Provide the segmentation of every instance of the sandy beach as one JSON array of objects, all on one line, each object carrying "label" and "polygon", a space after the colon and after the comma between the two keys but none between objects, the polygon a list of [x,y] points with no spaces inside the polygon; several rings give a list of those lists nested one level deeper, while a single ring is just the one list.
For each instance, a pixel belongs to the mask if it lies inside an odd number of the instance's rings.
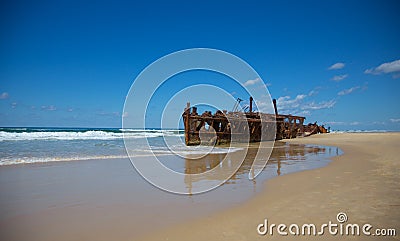
[{"label": "sandy beach", "polygon": [[[11,165],[0,167],[0,240],[148,240],[257,240],[294,238],[294,236],[283,237],[274,229],[273,234],[259,235],[256,228],[267,219],[269,224],[314,224],[318,227],[330,221],[337,223],[336,215],[343,211],[348,217],[347,223],[370,224],[375,228],[396,228],[398,233],[400,221],[399,157],[397,148],[400,140],[400,133],[371,133],[367,134],[329,134],[286,140],[290,145],[282,142],[275,145],[273,154],[263,172],[254,182],[247,179],[255,149],[251,148],[241,168],[228,182],[212,191],[197,195],[177,195],[162,191],[148,183],[137,173],[128,158],[83,160]],[[171,156],[165,156],[163,164],[180,171],[190,172],[214,167],[220,169],[219,161],[225,154],[209,155],[204,161],[181,160]],[[304,236],[296,237],[306,240],[318,238],[329,239],[343,238],[365,240],[366,236],[332,236],[325,229],[325,236]]]},{"label": "sandy beach", "polygon": [[348,219],[344,224],[370,224],[374,227],[368,231],[373,232],[378,228],[384,229],[395,228],[396,232],[400,232],[400,164],[399,149],[400,133],[348,133],[344,134],[333,134],[317,135],[310,137],[287,140],[292,143],[315,144],[337,146],[344,150],[344,155],[333,158],[333,161],[324,167],[277,177],[265,182],[265,190],[249,201],[240,206],[193,221],[182,224],[163,230],[154,229],[154,233],[145,240],[275,240],[299,238],[305,240],[321,239],[326,240],[346,239],[351,240],[382,240],[399,240],[399,233],[394,237],[361,236],[332,235],[327,232],[322,236],[294,236],[289,234],[287,237],[279,235],[275,229],[274,235],[267,234],[263,236],[258,234],[257,227],[267,219],[270,224],[308,224],[312,223],[318,226],[330,221],[338,223],[336,215],[340,212],[344,212]]}]

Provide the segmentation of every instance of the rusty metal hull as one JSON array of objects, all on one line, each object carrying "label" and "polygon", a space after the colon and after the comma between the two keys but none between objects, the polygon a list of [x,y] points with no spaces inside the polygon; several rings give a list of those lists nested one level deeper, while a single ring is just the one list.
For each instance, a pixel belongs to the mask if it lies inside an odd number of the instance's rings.
[{"label": "rusty metal hull", "polygon": [[233,141],[238,142],[256,142],[280,139],[294,138],[304,134],[304,124],[305,117],[288,115],[279,115],[256,112],[234,112],[218,111],[214,114],[208,111],[200,115],[197,112],[197,107],[192,107],[188,104],[182,115],[184,123],[185,135],[185,141],[186,145],[217,145],[229,143]]}]

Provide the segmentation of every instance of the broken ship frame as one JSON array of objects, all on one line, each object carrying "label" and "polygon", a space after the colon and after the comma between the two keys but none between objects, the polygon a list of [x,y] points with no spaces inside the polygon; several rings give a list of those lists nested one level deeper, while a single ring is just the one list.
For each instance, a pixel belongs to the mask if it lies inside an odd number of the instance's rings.
[{"label": "broken ship frame", "polygon": [[[189,101],[182,115],[184,124],[185,140],[185,145],[213,145],[228,144],[232,140],[239,141],[258,142],[266,140],[275,140],[295,138],[299,136],[307,136],[318,133],[327,133],[328,131],[323,125],[319,127],[316,123],[312,124],[304,125],[305,116],[284,115],[278,114],[275,98],[273,101],[275,114],[270,114],[259,112],[253,112],[253,98],[250,96],[250,105],[244,109],[248,109],[247,112],[236,110],[242,100],[238,98],[237,102],[231,112],[225,110],[221,111],[219,110],[214,114],[207,110],[203,114],[199,115],[195,106],[191,107]],[[275,128],[275,137],[272,130],[271,128]]]}]

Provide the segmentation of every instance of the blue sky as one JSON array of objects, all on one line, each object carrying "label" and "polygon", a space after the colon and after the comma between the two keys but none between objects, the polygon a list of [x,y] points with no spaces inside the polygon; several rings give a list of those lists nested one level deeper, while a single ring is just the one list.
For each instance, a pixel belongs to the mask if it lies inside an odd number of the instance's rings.
[{"label": "blue sky", "polygon": [[[227,51],[247,61],[258,73],[267,86],[272,97],[277,98],[280,113],[304,114],[309,122],[324,123],[336,130],[363,129],[400,130],[399,88],[400,82],[400,3],[396,1],[245,1],[238,3],[230,1],[135,1],[129,2],[103,1],[16,1],[7,3],[2,1],[0,8],[0,126],[106,127],[120,127],[125,98],[134,79],[145,67],[164,55],[187,48],[212,48]],[[224,78],[211,74],[199,74],[208,82]],[[248,87],[258,84],[258,80],[249,78]],[[189,82],[196,79],[196,73],[186,75]],[[164,88],[165,93],[170,93],[174,88]],[[149,122],[156,127],[160,122]],[[234,103],[226,103],[230,109]]]}]

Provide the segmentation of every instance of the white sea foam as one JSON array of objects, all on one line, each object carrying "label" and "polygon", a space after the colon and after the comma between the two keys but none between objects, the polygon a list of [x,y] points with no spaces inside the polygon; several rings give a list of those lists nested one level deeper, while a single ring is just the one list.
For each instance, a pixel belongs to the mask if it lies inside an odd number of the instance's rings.
[{"label": "white sea foam", "polygon": [[112,159],[127,158],[127,156],[122,155],[118,156],[117,155],[113,156],[96,156],[76,157],[33,157],[15,158],[11,158],[1,159],[0,162],[0,166],[12,165],[21,164],[45,163],[52,162],[57,162],[78,161],[84,160],[105,159]]},{"label": "white sea foam", "polygon": [[330,134],[331,133],[380,133],[393,132],[397,132],[393,130],[331,130]]},{"label": "white sea foam", "polygon": [[[105,129],[99,130],[59,129],[43,128],[45,129],[33,128],[4,128],[0,130],[0,166],[5,165],[56,162],[87,160],[92,159],[104,159],[127,158],[125,147],[122,142],[118,141],[125,137],[131,140],[127,148],[132,150],[130,151],[131,157],[137,157],[173,155],[177,155],[185,157],[194,155],[219,154],[227,153],[240,150],[240,148],[224,148],[204,146],[187,146],[183,144],[181,138],[183,135],[181,130],[146,130],[136,129],[112,130]],[[166,137],[165,143],[160,139],[155,137]],[[75,143],[71,140],[80,140]],[[150,138],[146,141],[142,138]],[[168,143],[169,147],[164,145]]]},{"label": "white sea foam", "polygon": [[[85,156],[63,157],[20,157],[4,158],[0,159],[0,166],[12,165],[21,164],[46,163],[53,162],[62,162],[75,161],[90,160],[109,159],[113,159],[128,158],[128,155],[95,155],[91,156]],[[200,147],[192,150],[179,150],[175,152],[171,152],[170,150],[161,149],[157,150],[143,150],[131,152],[131,157],[147,157],[157,155],[155,156],[176,155],[189,156],[196,155],[196,156],[208,154],[223,154],[238,151],[243,149],[239,148],[214,148],[210,151],[204,147]]]},{"label": "white sea foam", "polygon": [[0,131],[0,141],[7,141],[30,140],[110,140],[126,138],[134,139],[139,138],[147,138],[167,136],[179,136],[182,134],[177,134],[176,131],[168,130],[144,131],[145,130],[132,130],[126,131],[122,133],[102,131],[94,131],[89,131],[80,132],[60,131],[52,131],[20,132],[12,132]]}]

